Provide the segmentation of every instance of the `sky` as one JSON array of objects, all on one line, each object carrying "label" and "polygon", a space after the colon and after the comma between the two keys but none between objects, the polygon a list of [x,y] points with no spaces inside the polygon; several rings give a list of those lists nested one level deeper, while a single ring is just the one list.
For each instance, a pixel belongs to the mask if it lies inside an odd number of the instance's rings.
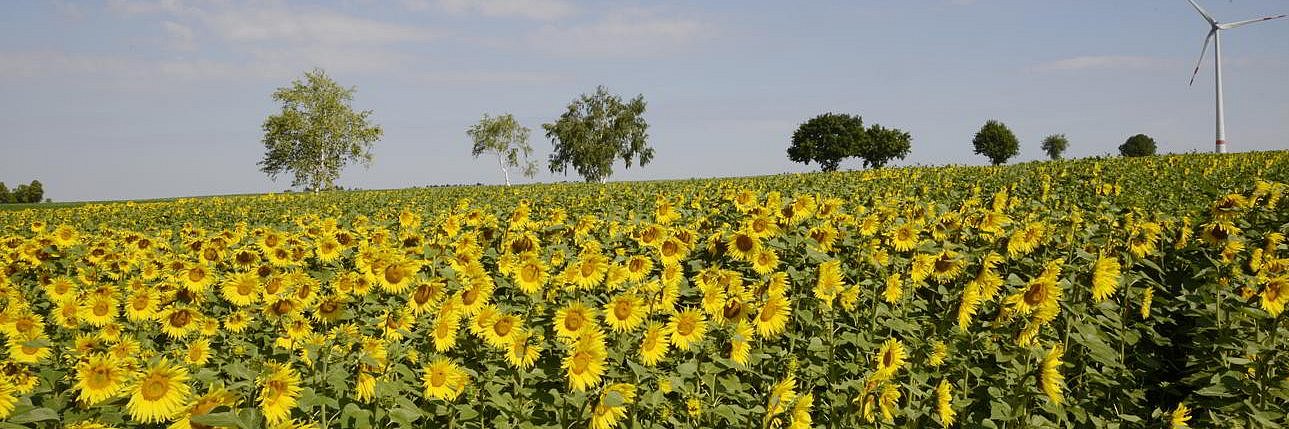
[{"label": "sky", "polygon": [[[273,181],[256,166],[264,155],[262,123],[279,108],[270,93],[318,67],[342,85],[356,88],[353,104],[384,129],[370,168],[348,167],[337,184],[366,189],[503,182],[494,159],[472,157],[465,130],[484,114],[510,113],[530,129],[540,173],[517,183],[580,180],[545,169],[552,146],[540,126],[555,120],[571,100],[602,85],[625,98],[643,94],[654,160],[645,167],[616,165],[611,181],[743,176],[813,171],[819,166],[789,162],[785,151],[798,124],[826,111],[859,115],[868,123],[903,129],[914,137],[911,154],[892,165],[982,165],[987,158],[972,153],[971,138],[987,119],[1001,120],[1020,138],[1021,150],[1011,163],[1043,159],[1042,137],[1061,132],[1071,140],[1067,158],[1112,154],[1127,137],[1142,132],[1158,140],[1160,153],[1213,151],[1213,78],[1211,49],[1193,86],[1187,85],[1209,25],[1183,0],[1026,0],[784,1],[369,0],[314,1],[172,0],[0,1],[0,180],[12,187],[38,178],[54,201],[110,200],[284,191],[290,187],[289,175]],[[1289,149],[1289,18],[1222,32],[1228,139],[1231,152]],[[1289,12],[1289,2],[1278,0],[1201,0],[1221,22]],[[842,169],[862,169],[859,159],[842,162]]]}]

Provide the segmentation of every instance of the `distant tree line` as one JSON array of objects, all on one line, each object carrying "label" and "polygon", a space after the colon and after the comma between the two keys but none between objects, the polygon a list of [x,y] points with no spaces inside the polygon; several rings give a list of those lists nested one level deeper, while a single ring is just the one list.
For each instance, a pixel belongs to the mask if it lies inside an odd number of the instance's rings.
[{"label": "distant tree line", "polygon": [[30,184],[20,185],[12,191],[2,182],[0,182],[0,203],[40,203],[44,198],[43,185],[37,180],[33,180]]}]

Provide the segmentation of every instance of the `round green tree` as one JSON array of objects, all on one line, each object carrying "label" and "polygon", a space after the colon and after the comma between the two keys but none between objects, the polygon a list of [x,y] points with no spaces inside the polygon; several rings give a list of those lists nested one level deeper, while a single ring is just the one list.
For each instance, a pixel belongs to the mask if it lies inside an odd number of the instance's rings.
[{"label": "round green tree", "polygon": [[1068,147],[1069,143],[1064,134],[1053,134],[1053,135],[1046,136],[1042,142],[1042,148],[1052,161],[1062,159],[1062,154]]},{"label": "round green tree", "polygon": [[1157,146],[1154,139],[1144,134],[1137,134],[1127,139],[1123,144],[1118,147],[1121,155],[1127,157],[1133,157],[1150,156],[1156,153]]},{"label": "round green tree", "polygon": [[812,162],[818,163],[825,172],[836,170],[843,159],[857,155],[859,148],[869,139],[860,116],[844,114],[825,113],[817,116],[800,125],[793,135],[791,145],[787,150],[788,158],[792,161],[808,164]]},{"label": "round green tree", "polygon": [[996,120],[988,120],[976,134],[973,140],[974,152],[987,157],[993,165],[999,165],[1004,163],[1019,152],[1019,141],[1012,132],[1002,123]]}]

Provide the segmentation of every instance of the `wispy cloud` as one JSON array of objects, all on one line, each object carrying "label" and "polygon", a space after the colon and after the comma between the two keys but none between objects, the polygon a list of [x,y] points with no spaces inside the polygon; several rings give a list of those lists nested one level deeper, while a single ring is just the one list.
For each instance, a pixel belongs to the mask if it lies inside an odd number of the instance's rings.
[{"label": "wispy cloud", "polygon": [[642,9],[630,9],[611,12],[597,20],[584,24],[565,26],[550,25],[543,27],[530,36],[530,42],[536,49],[557,55],[583,57],[619,57],[632,58],[664,56],[684,49],[710,32],[710,27],[694,17],[676,16],[666,16]]},{"label": "wispy cloud", "polygon": [[[467,13],[476,13],[484,16],[495,17],[514,17],[538,20],[554,20],[573,15],[577,12],[577,8],[572,2],[565,0],[437,0],[433,3],[447,12],[460,14]],[[430,5],[430,0],[403,0],[404,5],[413,10],[421,10],[428,9]]]},{"label": "wispy cloud", "polygon": [[1157,57],[1143,56],[1079,56],[1042,63],[1031,68],[1036,71],[1071,71],[1094,70],[1140,70],[1166,68],[1174,65],[1174,61]]},{"label": "wispy cloud", "polygon": [[172,21],[162,21],[163,28],[167,34],[167,45],[172,49],[183,51],[191,51],[196,49],[193,30],[188,26]]},{"label": "wispy cloud", "polygon": [[221,11],[210,16],[205,22],[215,33],[230,41],[239,42],[287,41],[332,44],[377,44],[425,41],[433,39],[435,34],[427,29],[366,19],[327,10],[297,10],[281,7],[277,8],[240,8]]}]

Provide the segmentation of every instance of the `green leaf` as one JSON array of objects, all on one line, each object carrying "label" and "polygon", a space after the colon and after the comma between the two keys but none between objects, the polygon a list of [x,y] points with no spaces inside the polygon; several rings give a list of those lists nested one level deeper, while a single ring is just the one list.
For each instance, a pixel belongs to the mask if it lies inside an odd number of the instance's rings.
[{"label": "green leaf", "polygon": [[40,407],[42,408],[33,408],[21,414],[10,417],[8,421],[12,423],[30,423],[53,420],[59,420],[59,414],[52,409]]},{"label": "green leaf", "polygon": [[245,427],[236,412],[227,412],[211,413],[190,417],[190,422],[215,427]]}]

